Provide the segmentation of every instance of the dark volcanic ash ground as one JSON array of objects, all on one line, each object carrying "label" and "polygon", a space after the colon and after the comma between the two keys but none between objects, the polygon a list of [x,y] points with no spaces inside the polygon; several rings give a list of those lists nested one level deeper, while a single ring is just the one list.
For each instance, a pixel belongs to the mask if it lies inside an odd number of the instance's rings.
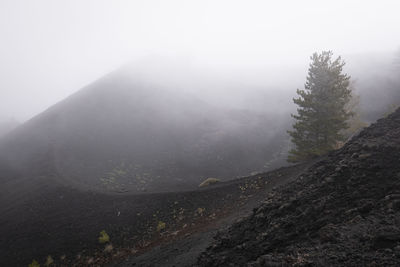
[{"label": "dark volcanic ash ground", "polygon": [[213,243],[198,259],[197,266],[369,266],[400,266],[400,261],[400,109],[364,130],[339,150],[331,153],[327,158],[317,163],[296,180],[270,193],[261,206],[253,211],[252,215],[243,220],[232,225],[228,230],[218,233]]}]

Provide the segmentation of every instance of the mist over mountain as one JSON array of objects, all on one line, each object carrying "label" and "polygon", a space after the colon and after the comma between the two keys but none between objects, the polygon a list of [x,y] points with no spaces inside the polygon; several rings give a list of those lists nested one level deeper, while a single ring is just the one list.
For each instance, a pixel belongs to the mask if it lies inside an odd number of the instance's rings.
[{"label": "mist over mountain", "polygon": [[400,100],[400,74],[400,66],[397,62],[400,57],[398,52],[383,52],[379,53],[365,53],[355,54],[344,57],[347,63],[346,69],[352,77],[353,85],[356,94],[360,96],[360,107],[359,111],[362,118],[369,123],[373,122],[381,117],[386,113],[394,111]]},{"label": "mist over mountain", "polygon": [[[264,75],[252,70],[237,70],[237,75],[233,75],[234,71],[223,73],[217,71],[213,73],[191,65],[173,63],[158,58],[128,64],[87,86],[28,121],[0,141],[2,167],[19,175],[42,177],[55,176],[54,181],[92,189],[110,191],[154,192],[193,188],[207,177],[230,178],[268,169],[284,164],[289,145],[286,130],[290,129],[292,122],[289,114],[296,112],[292,101],[296,87],[300,88],[304,78],[300,67],[289,68],[286,73],[291,79],[285,79],[281,68],[277,67],[273,76],[271,70]],[[366,53],[346,56],[346,70],[352,77],[355,94],[360,96],[359,116],[368,124],[388,112],[400,100],[398,68],[395,64],[396,55],[392,53]]]},{"label": "mist over mountain", "polygon": [[399,265],[400,253],[400,144],[400,2],[396,0],[380,1],[265,1],[221,0],[217,1],[153,0],[143,1],[55,0],[0,0],[0,266],[226,266],[334,266]]},{"label": "mist over mountain", "polygon": [[[130,76],[126,70],[119,70],[108,75],[53,106],[24,124],[1,140],[0,158],[9,171],[17,172],[31,180],[35,177],[53,177],[53,182],[93,189],[111,191],[152,192],[194,188],[204,179],[208,177],[229,178],[246,175],[252,172],[265,170],[283,163],[288,138],[281,133],[288,127],[287,121],[278,114],[269,114],[242,109],[235,109],[209,104],[189,92],[164,87],[141,77]],[[14,179],[6,178],[2,177],[12,184]]]},{"label": "mist over mountain", "polygon": [[14,119],[5,119],[1,120],[0,118],[0,138],[13,130],[17,127],[20,123]]}]

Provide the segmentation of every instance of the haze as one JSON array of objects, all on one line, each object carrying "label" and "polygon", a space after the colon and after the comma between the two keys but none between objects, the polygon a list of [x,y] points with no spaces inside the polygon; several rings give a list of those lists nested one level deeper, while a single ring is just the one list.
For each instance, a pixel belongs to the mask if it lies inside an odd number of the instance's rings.
[{"label": "haze", "polygon": [[[30,118],[84,86],[127,63],[132,64],[137,68],[142,65],[151,79],[156,65],[158,75],[168,79],[160,80],[171,83],[165,86],[175,86],[194,91],[207,87],[209,92],[215,92],[234,85],[243,95],[251,86],[275,94],[282,90],[293,91],[303,85],[310,56],[314,51],[331,50],[347,59],[350,69],[354,55],[375,52],[375,56],[395,51],[400,45],[400,22],[398,1],[201,1],[102,1],[3,0],[0,3],[0,119],[14,118],[21,122]],[[195,77],[203,85],[191,86],[195,83],[189,80]],[[224,97],[218,97],[218,101],[223,102]]]},{"label": "haze", "polygon": [[299,266],[366,266],[374,262],[376,266],[400,266],[400,1],[246,0],[181,0],[0,0],[0,266]]}]

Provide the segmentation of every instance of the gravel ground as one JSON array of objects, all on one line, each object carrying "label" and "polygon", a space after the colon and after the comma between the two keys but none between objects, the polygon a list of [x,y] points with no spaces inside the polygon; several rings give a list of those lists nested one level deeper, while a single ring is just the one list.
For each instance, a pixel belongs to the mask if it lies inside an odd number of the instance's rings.
[{"label": "gravel ground", "polygon": [[196,265],[201,266],[400,266],[400,109],[395,113],[365,129],[339,150],[332,153],[324,160],[318,162],[294,181],[270,193],[263,203],[247,218],[232,225],[229,229],[219,232],[212,243],[205,252],[201,254]]}]

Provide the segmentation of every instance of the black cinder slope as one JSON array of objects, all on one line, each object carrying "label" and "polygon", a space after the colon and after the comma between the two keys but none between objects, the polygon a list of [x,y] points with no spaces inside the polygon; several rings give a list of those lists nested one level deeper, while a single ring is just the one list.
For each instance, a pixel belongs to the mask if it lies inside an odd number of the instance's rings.
[{"label": "black cinder slope", "polygon": [[[130,77],[123,71],[116,71],[83,89],[22,125],[0,140],[0,181],[4,183],[22,182],[34,186],[44,180],[75,187],[109,191],[151,192],[172,191],[194,188],[206,177],[228,178],[245,175],[255,170],[263,170],[265,165],[280,148],[285,138],[281,138],[277,141],[279,119],[258,115],[248,111],[228,110],[212,106],[190,95],[178,90],[164,89],[135,77]],[[9,188],[17,188],[19,184],[10,184]]]},{"label": "black cinder slope", "polygon": [[[97,236],[103,228],[112,234],[114,245],[136,244],[141,240],[130,240],[136,235],[147,237],[145,231],[154,231],[156,223],[154,215],[164,212],[167,219],[171,219],[170,212],[175,212],[175,202],[183,203],[189,199],[185,209],[190,209],[191,215],[198,207],[205,207],[210,198],[226,201],[226,190],[216,191],[218,196],[195,192],[178,192],[189,189],[198,189],[198,185],[205,177],[231,178],[264,168],[265,163],[280,149],[285,137],[277,139],[279,119],[257,115],[251,112],[214,107],[180,90],[164,89],[135,77],[131,77],[123,71],[116,71],[81,90],[18,127],[0,140],[0,266],[23,266],[35,259],[43,261],[48,254],[59,257],[66,252],[70,263],[78,251],[98,249]],[[239,190],[235,184],[235,192]]]},{"label": "black cinder slope", "polygon": [[341,149],[330,154],[326,160],[319,162],[312,167],[297,180],[274,191],[259,208],[255,209],[252,215],[217,235],[213,244],[198,259],[198,266],[285,266],[289,265],[308,266],[400,266],[400,108],[394,113],[364,130]]}]

